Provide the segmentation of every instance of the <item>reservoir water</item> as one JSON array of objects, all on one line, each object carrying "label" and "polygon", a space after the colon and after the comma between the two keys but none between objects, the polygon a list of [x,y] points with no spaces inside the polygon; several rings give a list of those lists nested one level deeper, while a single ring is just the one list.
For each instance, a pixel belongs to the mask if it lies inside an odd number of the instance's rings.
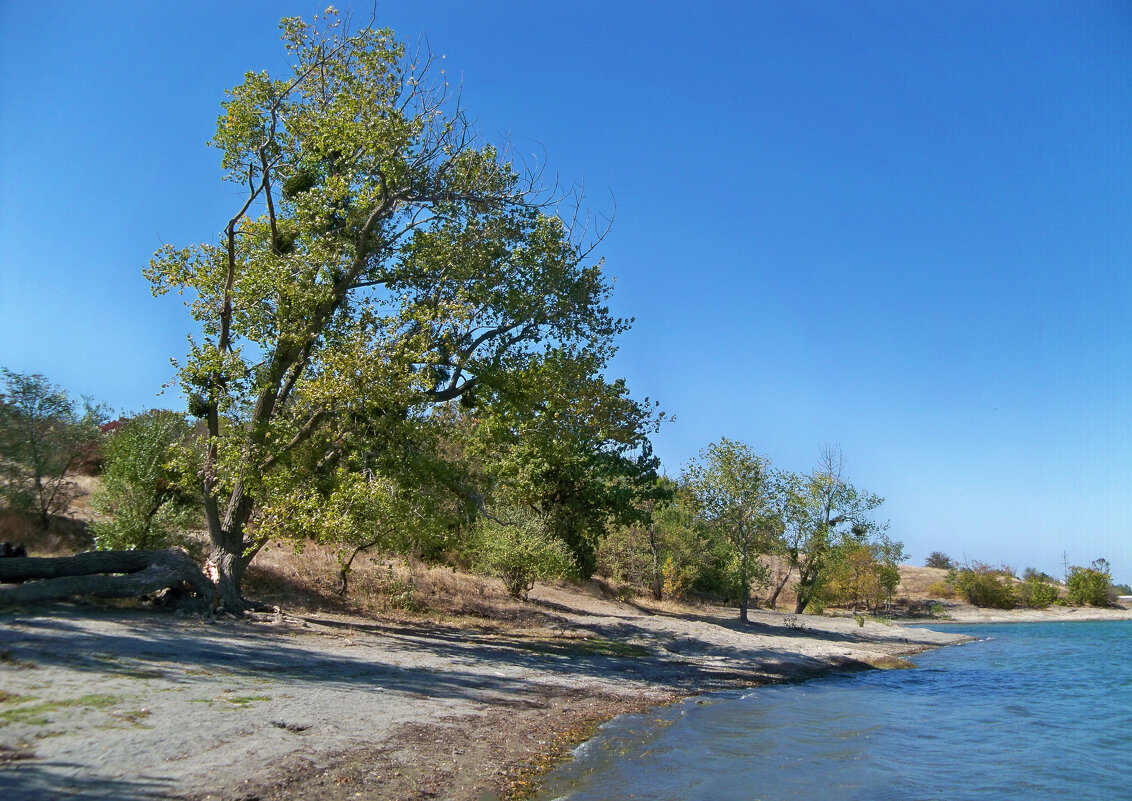
[{"label": "reservoir water", "polygon": [[948,626],[979,640],[913,656],[917,669],[873,671],[693,699],[646,714],[618,717],[576,752],[576,760],[551,775],[540,798],[579,801],[650,799],[656,801],[821,799],[825,801],[1016,801],[1039,799],[1132,800],[1132,621]]}]

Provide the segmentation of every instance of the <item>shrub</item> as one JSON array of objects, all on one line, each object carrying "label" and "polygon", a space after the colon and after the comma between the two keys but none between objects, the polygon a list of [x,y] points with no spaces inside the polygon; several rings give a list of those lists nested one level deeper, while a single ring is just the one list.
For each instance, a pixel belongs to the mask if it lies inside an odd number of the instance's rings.
[{"label": "shrub", "polygon": [[976,606],[1003,609],[1014,609],[1018,600],[1010,579],[1001,572],[981,563],[974,563],[969,566],[952,569],[946,581],[963,598],[969,603]]},{"label": "shrub", "polygon": [[105,416],[105,410],[85,398],[81,412],[66,392],[39,374],[20,374],[0,367],[0,457],[0,498],[11,512],[36,520],[42,531],[46,532],[53,516],[64,513],[75,495],[75,485],[69,478],[98,437],[98,426]]},{"label": "shrub", "polygon": [[957,596],[955,589],[944,580],[931,584],[927,589],[927,593],[930,597],[939,598],[951,599]]},{"label": "shrub", "polygon": [[1017,589],[1019,600],[1023,605],[1032,608],[1043,609],[1055,603],[1059,598],[1060,592],[1056,585],[1046,582],[1038,575],[1033,575],[1021,583]]},{"label": "shrub", "polygon": [[1111,578],[1107,564],[1104,560],[1095,560],[1090,568],[1076,566],[1071,567],[1067,581],[1067,600],[1071,603],[1081,605],[1108,606],[1108,589],[1111,582]]},{"label": "shrub", "polygon": [[1056,579],[1044,572],[1040,571],[1032,567],[1028,567],[1024,569],[1021,577],[1023,581],[1028,581],[1032,579],[1036,579],[1051,584],[1056,583]]},{"label": "shrub", "polygon": [[183,543],[183,533],[198,515],[199,505],[186,489],[180,475],[170,465],[175,447],[183,443],[189,436],[189,427],[182,416],[170,411],[155,410],[132,418],[116,430],[107,435],[102,447],[104,462],[102,485],[92,498],[91,507],[104,518],[91,524],[97,549],[155,549]]},{"label": "shrub", "polygon": [[565,543],[549,535],[541,519],[532,512],[519,508],[511,508],[495,519],[484,519],[479,522],[471,543],[473,567],[479,572],[502,579],[510,595],[524,600],[536,580],[571,575],[576,571],[574,559]]}]

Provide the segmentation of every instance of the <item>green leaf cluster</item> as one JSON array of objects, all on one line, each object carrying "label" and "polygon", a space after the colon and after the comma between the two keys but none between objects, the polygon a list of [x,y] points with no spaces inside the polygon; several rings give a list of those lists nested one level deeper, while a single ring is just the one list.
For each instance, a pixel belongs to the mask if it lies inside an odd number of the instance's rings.
[{"label": "green leaf cluster", "polygon": [[1067,600],[1072,604],[1100,606],[1108,606],[1108,590],[1111,584],[1111,576],[1108,564],[1104,559],[1094,560],[1091,567],[1071,566],[1066,584],[1067,592]]},{"label": "green leaf cluster", "polygon": [[176,465],[177,450],[190,446],[191,430],[182,415],[166,410],[155,410],[135,416],[116,429],[104,435],[101,443],[103,466],[101,485],[91,498],[92,509],[101,517],[90,524],[97,548],[106,550],[157,549],[185,543],[184,530],[200,521],[200,507],[194,477],[183,473]]},{"label": "green leaf cluster", "polygon": [[1057,585],[1041,575],[1032,575],[1023,580],[1016,588],[1017,595],[1021,605],[1037,609],[1044,609],[1057,602],[1060,596],[1060,591]]},{"label": "green leaf cluster", "polygon": [[74,486],[69,477],[83,458],[95,452],[100,424],[106,417],[106,410],[84,397],[81,408],[67,393],[40,374],[23,374],[0,367],[0,497],[9,509],[35,519],[43,530],[47,530],[52,516],[65,510],[74,495]]},{"label": "green leaf cluster", "polygon": [[548,532],[543,520],[531,510],[520,507],[513,507],[479,521],[470,545],[473,567],[480,572],[502,579],[510,595],[516,598],[525,599],[537,580],[567,576],[576,573],[576,565],[572,555],[564,542]]},{"label": "green leaf cluster", "polygon": [[978,562],[973,562],[962,567],[952,569],[949,573],[946,581],[966,602],[976,606],[1003,609],[1014,609],[1018,604],[1018,596],[1013,584],[1013,577],[1002,571]]}]

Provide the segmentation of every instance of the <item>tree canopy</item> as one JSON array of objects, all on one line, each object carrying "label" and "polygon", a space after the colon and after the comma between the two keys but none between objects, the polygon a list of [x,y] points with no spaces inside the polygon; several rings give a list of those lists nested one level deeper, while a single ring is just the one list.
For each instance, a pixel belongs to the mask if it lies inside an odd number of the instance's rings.
[{"label": "tree canopy", "polygon": [[695,498],[701,517],[731,540],[739,555],[740,619],[746,622],[751,581],[766,582],[766,569],[756,558],[767,551],[777,533],[773,509],[773,492],[769,459],[756,454],[747,444],[721,438],[720,442],[709,445],[687,468],[685,480]]},{"label": "tree canopy", "polygon": [[[536,184],[496,148],[481,141],[449,87],[440,63],[427,52],[411,52],[387,30],[349,28],[332,10],[310,23],[292,17],[280,23],[292,70],[280,78],[250,71],[225,99],[212,145],[221,151],[225,178],[242,193],[217,242],[160,249],[146,272],[155,293],[186,292],[200,331],[179,371],[192,413],[208,424],[200,474],[219,588],[226,605],[240,607],[239,581],[269,528],[257,529],[257,514],[296,490],[289,478],[295,462],[323,471],[323,493],[333,492],[333,474],[356,484],[358,473],[340,469],[354,430],[382,430],[364,449],[391,439],[395,428],[419,425],[437,405],[505,395],[550,356],[578,360],[596,375],[613,352],[613,338],[630,324],[608,311],[609,282],[574,230],[547,205]],[[321,452],[302,454],[316,443]]]},{"label": "tree canopy", "polygon": [[74,493],[70,474],[93,446],[105,414],[102,408],[85,399],[81,410],[65,391],[40,374],[23,374],[0,368],[2,379],[0,400],[0,493],[9,508],[34,518],[43,530],[47,530],[52,516],[65,510]]}]

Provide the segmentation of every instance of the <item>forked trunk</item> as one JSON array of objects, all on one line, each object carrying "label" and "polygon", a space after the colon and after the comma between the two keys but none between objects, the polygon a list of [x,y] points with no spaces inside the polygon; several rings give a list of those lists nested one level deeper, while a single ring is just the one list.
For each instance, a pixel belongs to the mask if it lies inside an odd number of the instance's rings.
[{"label": "forked trunk", "polygon": [[243,491],[242,485],[238,482],[229,502],[227,512],[222,521],[217,514],[208,514],[210,531],[211,549],[209,564],[209,573],[217,588],[217,596],[224,609],[233,614],[240,615],[252,607],[241,595],[241,585],[247,567],[258,550],[251,548],[245,540],[246,526],[252,515],[254,503]]}]

